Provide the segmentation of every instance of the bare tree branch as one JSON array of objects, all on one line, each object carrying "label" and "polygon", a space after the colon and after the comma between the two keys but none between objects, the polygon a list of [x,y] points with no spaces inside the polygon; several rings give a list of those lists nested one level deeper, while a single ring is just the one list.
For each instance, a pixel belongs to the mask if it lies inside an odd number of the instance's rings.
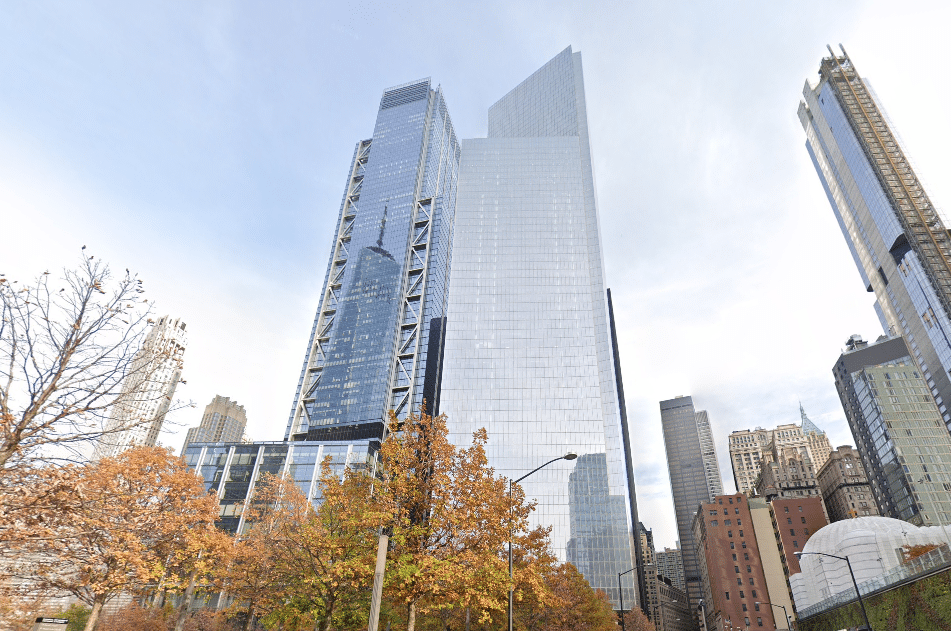
[{"label": "bare tree branch", "polygon": [[[0,276],[0,473],[14,466],[77,456],[83,446],[152,422],[154,418],[129,413],[160,397],[153,385],[163,371],[167,373],[167,349],[148,356],[138,352],[151,320],[151,305],[145,297],[141,279],[127,271],[121,278],[113,278],[106,263],[84,254],[77,268],[63,271],[59,290],[49,284],[54,277],[44,271],[30,287]],[[170,402],[161,401],[160,414],[167,413]],[[180,371],[180,352],[176,360]]]}]

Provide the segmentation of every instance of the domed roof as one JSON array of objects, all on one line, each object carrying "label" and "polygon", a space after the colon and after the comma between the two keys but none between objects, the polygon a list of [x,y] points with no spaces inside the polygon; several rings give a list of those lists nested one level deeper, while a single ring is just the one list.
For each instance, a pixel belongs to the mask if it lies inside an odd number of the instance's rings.
[{"label": "domed roof", "polygon": [[881,516],[864,516],[851,519],[847,519],[832,523],[818,530],[807,542],[803,548],[803,552],[823,552],[829,554],[835,554],[841,542],[854,536],[860,531],[865,531],[873,534],[900,533],[908,533],[919,530],[917,527],[905,521]]}]

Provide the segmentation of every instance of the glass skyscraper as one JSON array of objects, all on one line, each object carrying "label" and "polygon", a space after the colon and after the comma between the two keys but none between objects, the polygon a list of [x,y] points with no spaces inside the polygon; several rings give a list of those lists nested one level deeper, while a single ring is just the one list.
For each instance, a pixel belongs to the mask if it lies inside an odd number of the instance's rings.
[{"label": "glass skyscraper", "polygon": [[[545,462],[575,450],[578,460],[556,462],[522,482],[528,497],[539,500],[532,523],[552,527],[551,540],[558,557],[575,564],[594,588],[604,589],[618,606],[618,574],[637,566],[636,506],[616,346],[612,337],[609,298],[604,284],[599,224],[589,144],[581,56],[569,47],[488,109],[488,138],[464,140],[457,197],[451,283],[446,329],[441,409],[448,414],[451,437],[456,444],[468,444],[476,428],[489,430],[488,461],[501,474],[516,479]],[[625,607],[640,602],[635,576],[626,574],[623,585]]]},{"label": "glass skyscraper", "polygon": [[433,89],[428,78],[387,89],[382,96],[372,139],[357,142],[340,211],[320,306],[315,318],[284,440],[340,440],[381,439],[388,409],[403,417],[426,401],[428,410],[437,412],[456,184],[461,153],[440,87]]},{"label": "glass skyscraper", "polygon": [[722,494],[722,483],[707,412],[695,410],[691,396],[683,396],[660,402],[661,419],[673,499],[683,560],[684,580],[690,606],[694,608],[702,597],[701,570],[693,527],[694,518],[701,504],[711,502],[716,495]]},{"label": "glass skyscraper", "polygon": [[822,60],[817,84],[806,83],[798,112],[807,137],[806,146],[859,271],[864,288],[876,295],[875,308],[885,332],[904,336],[947,425],[951,429],[951,415],[946,407],[951,395],[951,273],[951,237],[920,182],[897,135],[867,79],[863,79],[844,50],[840,57],[830,51],[830,56]]}]

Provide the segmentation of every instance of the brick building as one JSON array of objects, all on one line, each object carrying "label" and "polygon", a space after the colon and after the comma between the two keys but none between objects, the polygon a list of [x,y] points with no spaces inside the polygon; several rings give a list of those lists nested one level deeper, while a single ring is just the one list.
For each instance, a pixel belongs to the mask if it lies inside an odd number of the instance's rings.
[{"label": "brick building", "polygon": [[769,595],[758,542],[754,532],[753,521],[747,497],[743,494],[717,496],[711,503],[703,503],[695,516],[693,524],[706,606],[706,622],[708,631],[722,631],[728,628],[775,629],[776,625],[771,608],[757,602],[772,602]]},{"label": "brick building", "polygon": [[804,545],[815,532],[829,523],[822,500],[817,496],[796,498],[778,498],[770,501],[773,517],[773,524],[787,581],[789,576],[800,572],[799,560],[794,553],[802,550]]}]

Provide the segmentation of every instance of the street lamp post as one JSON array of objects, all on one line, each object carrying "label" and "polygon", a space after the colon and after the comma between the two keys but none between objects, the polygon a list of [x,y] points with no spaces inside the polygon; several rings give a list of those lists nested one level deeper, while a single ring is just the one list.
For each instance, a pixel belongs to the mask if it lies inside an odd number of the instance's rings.
[{"label": "street lamp post", "polygon": [[624,618],[623,597],[623,593],[621,583],[621,576],[622,576],[635,570],[637,568],[632,568],[624,572],[618,573],[619,602],[621,623],[622,631],[626,631],[625,623]]},{"label": "street lamp post", "polygon": [[807,554],[827,556],[841,560],[844,560],[847,564],[860,606],[862,611],[866,626],[868,631],[872,631],[872,630],[863,601],[854,574],[851,564],[847,556],[846,557],[834,555],[826,553],[816,552],[795,552],[796,557],[800,560],[803,555]]},{"label": "street lamp post", "polygon": [[703,599],[698,600],[698,608],[700,611],[700,616],[702,624],[703,630],[707,631],[707,628],[705,612],[705,605]]},{"label": "street lamp post", "polygon": [[779,604],[775,604],[768,602],[763,601],[761,602],[756,602],[757,605],[765,604],[769,605],[773,607],[778,607],[782,609],[787,622],[787,630],[791,631],[792,627],[791,624],[791,620],[785,607],[785,606]]},{"label": "street lamp post", "polygon": [[514,589],[513,576],[512,543],[512,505],[513,485],[523,480],[548,465],[561,460],[573,460],[578,457],[575,452],[569,451],[563,456],[551,460],[538,467],[514,481],[510,480],[509,488],[510,502],[510,518],[509,523],[510,529],[508,547],[508,559],[510,582],[508,597],[508,631],[512,631],[513,627],[513,593]]}]

